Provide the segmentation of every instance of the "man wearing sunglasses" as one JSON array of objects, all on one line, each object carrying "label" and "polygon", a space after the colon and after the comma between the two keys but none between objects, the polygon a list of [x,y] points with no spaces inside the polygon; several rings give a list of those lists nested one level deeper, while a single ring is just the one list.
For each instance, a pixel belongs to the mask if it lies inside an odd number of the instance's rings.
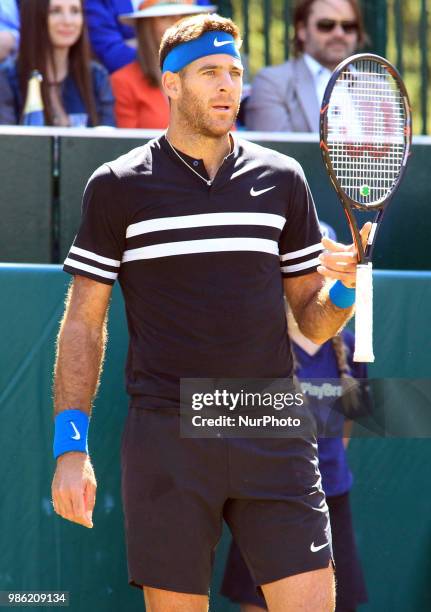
[{"label": "man wearing sunglasses", "polygon": [[251,95],[246,104],[245,115],[247,128],[252,130],[267,131],[317,132],[319,128],[319,111],[324,92],[332,71],[343,60],[361,47],[366,38],[361,11],[357,0],[298,0],[295,7],[293,20],[294,30],[293,46],[294,58],[281,65],[267,67],[261,70],[254,80]]}]

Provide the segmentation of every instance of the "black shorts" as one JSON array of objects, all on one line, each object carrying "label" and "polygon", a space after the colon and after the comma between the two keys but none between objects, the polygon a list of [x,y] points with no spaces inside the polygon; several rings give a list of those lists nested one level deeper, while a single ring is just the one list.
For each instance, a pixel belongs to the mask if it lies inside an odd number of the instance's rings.
[{"label": "black shorts", "polygon": [[215,549],[221,535],[223,517],[227,522],[258,585],[296,574],[328,566],[332,552],[328,511],[317,465],[317,446],[315,441],[295,438],[257,439],[212,439],[180,438],[178,414],[130,408],[122,439],[122,492],[125,520],[129,583],[139,587],[146,586],[187,593],[208,594]]},{"label": "black shorts", "polygon": [[[367,592],[360,562],[357,553],[352,523],[349,499],[349,493],[339,496],[327,498],[331,523],[332,537],[337,585],[336,610],[340,612],[347,610],[355,610],[357,605],[367,602]],[[227,560],[224,577],[220,593],[235,603],[254,604],[265,608],[265,602],[261,594],[257,592],[255,584],[237,546],[232,542]]]}]

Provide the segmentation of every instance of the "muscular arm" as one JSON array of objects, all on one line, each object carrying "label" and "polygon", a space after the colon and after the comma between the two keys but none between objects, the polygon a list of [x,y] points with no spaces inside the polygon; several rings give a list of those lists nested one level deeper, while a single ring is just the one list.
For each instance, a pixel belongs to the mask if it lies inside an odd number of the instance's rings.
[{"label": "muscular arm", "polygon": [[[319,256],[320,262],[316,272],[307,275],[296,277],[289,277],[284,279],[284,289],[286,298],[301,331],[306,337],[317,344],[322,344],[337,334],[352,316],[354,312],[354,307],[346,308],[340,308],[334,305],[329,297],[329,289],[334,280],[339,280],[347,287],[355,287],[356,277],[357,253],[354,245],[347,246],[324,237],[321,242],[326,251]],[[360,232],[363,244],[367,242],[371,226],[371,222],[366,222]]]},{"label": "muscular arm", "polygon": [[[57,351],[54,376],[54,394],[55,414],[70,408],[77,408],[90,415],[92,401],[97,390],[105,350],[107,313],[112,287],[78,275],[74,279],[67,298],[65,311],[57,341]],[[92,465],[86,453],[80,452],[66,452],[58,457],[56,469],[52,484],[52,493],[54,510],[65,519],[89,527],[93,526],[92,519],[97,485]]]},{"label": "muscular arm", "polygon": [[69,408],[77,408],[90,415],[92,401],[97,389],[103,361],[107,336],[106,332],[107,312],[112,286],[103,284],[81,276],[75,276],[74,280],[67,297],[65,311],[57,341],[57,350],[54,377],[54,405],[55,414]]},{"label": "muscular arm", "polygon": [[316,272],[309,275],[284,279],[284,291],[290,307],[301,331],[306,337],[317,344],[322,344],[335,335],[341,330],[354,313],[354,307],[342,309],[334,305],[329,298],[328,291],[331,283],[327,283],[322,275]]}]

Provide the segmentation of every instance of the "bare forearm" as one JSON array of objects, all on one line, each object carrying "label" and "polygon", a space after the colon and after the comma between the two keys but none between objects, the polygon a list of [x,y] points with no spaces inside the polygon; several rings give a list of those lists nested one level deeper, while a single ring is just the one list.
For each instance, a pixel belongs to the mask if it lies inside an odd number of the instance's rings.
[{"label": "bare forearm", "polygon": [[354,314],[354,307],[346,308],[340,308],[334,305],[329,297],[329,286],[326,284],[317,294],[313,296],[303,308],[297,321],[301,331],[304,335],[317,344],[322,344],[337,334]]},{"label": "bare forearm", "polygon": [[66,318],[61,325],[57,343],[57,352],[54,375],[54,408],[55,414],[69,408],[77,408],[90,414],[92,402],[98,387],[105,352],[106,340],[106,320],[101,328],[95,328],[81,321]]},{"label": "bare forearm", "polygon": [[[329,291],[336,280],[339,284],[330,291],[335,302],[348,305],[352,303],[354,295],[344,293],[355,287],[356,279],[357,251],[354,245],[347,246],[327,238],[322,238],[322,245],[326,250],[319,256],[320,264],[315,272],[295,277],[285,277],[284,282],[284,290],[289,306],[302,333],[316,344],[322,344],[337,334],[354,314],[354,306],[344,308],[336,306],[329,296]],[[360,231],[364,249],[371,229],[371,223],[367,222]]]}]

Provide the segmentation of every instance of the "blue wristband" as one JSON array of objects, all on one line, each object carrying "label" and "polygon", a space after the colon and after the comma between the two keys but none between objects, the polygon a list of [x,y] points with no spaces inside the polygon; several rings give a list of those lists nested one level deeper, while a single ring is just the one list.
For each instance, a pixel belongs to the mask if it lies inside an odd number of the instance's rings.
[{"label": "blue wristband", "polygon": [[334,305],[340,308],[348,308],[352,306],[355,302],[355,289],[346,287],[339,279],[334,284],[329,291],[329,296],[331,300]]},{"label": "blue wristband", "polygon": [[88,415],[81,410],[77,409],[68,409],[59,413],[55,419],[55,431],[53,449],[55,458],[69,451],[79,451],[88,454],[88,435],[89,419]]}]

